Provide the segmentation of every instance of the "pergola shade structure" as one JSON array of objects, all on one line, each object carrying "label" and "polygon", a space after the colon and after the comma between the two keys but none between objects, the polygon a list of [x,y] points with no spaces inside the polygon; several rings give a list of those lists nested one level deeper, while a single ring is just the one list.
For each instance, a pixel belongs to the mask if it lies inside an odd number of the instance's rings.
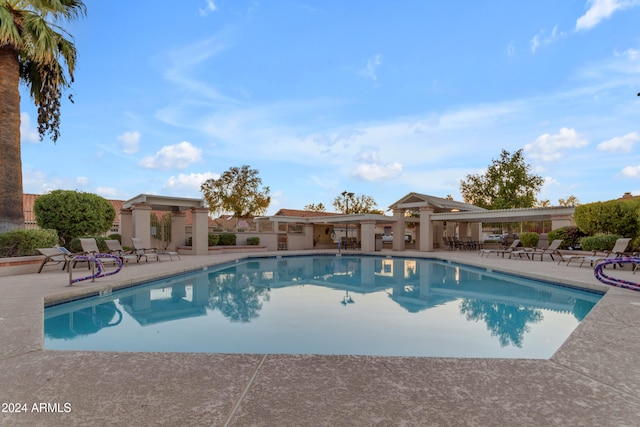
[{"label": "pergola shade structure", "polygon": [[171,212],[171,249],[175,249],[175,245],[184,245],[186,239],[185,212],[190,210],[192,218],[192,254],[208,254],[208,208],[206,208],[202,199],[186,198],[163,196],[144,194],[140,194],[124,202],[120,215],[120,231],[124,242],[128,243],[132,237],[142,238],[143,244],[146,248],[151,247],[151,211],[164,211]]}]

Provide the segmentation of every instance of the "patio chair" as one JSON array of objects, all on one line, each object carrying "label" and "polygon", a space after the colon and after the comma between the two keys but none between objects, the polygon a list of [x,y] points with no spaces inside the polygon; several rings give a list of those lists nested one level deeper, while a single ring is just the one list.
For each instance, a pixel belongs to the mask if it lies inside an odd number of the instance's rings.
[{"label": "patio chair", "polygon": [[443,236],[442,239],[443,239],[444,247],[445,247],[449,250],[453,250],[454,248],[452,243],[448,240],[446,236]]},{"label": "patio chair", "polygon": [[117,256],[120,258],[124,265],[127,265],[130,260],[134,260],[138,263],[138,257],[130,251],[125,251],[118,240],[113,239],[111,240],[105,240],[106,245],[109,249],[109,253]]},{"label": "patio chair", "polygon": [[147,263],[149,258],[154,259],[159,262],[160,260],[158,251],[154,248],[145,248],[143,243],[142,238],[138,238],[132,237],[131,240],[134,248],[134,252],[138,259],[138,263],[143,257]]},{"label": "patio chair", "polygon": [[521,243],[519,239],[515,239],[507,249],[480,249],[479,254],[481,256],[486,255],[487,258],[491,253],[496,253],[496,255],[501,254],[504,259],[505,254],[509,254],[510,259],[513,251],[514,252],[517,247],[521,246]]},{"label": "patio chair", "polygon": [[563,255],[559,252],[559,248],[564,240],[558,239],[554,241],[545,249],[538,250],[531,252],[532,259],[535,259],[535,256],[538,255],[540,256],[540,260],[543,261],[544,255],[549,255],[552,260],[555,262],[554,255],[561,257]]},{"label": "patio chair", "polygon": [[61,251],[59,247],[54,247],[52,248],[37,248],[36,250],[45,256],[39,268],[38,275],[42,270],[45,265],[52,263],[58,265],[62,262],[62,270],[66,270],[72,260],[72,255],[68,255],[67,253]]}]

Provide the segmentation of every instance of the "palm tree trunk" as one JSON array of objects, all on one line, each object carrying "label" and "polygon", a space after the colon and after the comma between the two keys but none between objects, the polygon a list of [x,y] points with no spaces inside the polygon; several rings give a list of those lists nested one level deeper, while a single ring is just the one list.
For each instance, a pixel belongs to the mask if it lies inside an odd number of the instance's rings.
[{"label": "palm tree trunk", "polygon": [[16,51],[7,47],[0,47],[0,232],[3,232],[24,227],[22,172],[20,138],[20,105],[19,82],[20,75],[19,70],[18,56]]}]

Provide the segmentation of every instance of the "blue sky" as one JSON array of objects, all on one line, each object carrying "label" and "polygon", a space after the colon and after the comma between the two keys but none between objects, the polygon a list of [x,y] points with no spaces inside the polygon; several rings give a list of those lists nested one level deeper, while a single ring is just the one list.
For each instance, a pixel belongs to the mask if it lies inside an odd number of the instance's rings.
[{"label": "blue sky", "polygon": [[[178,4],[146,0],[85,1],[88,16],[66,27],[73,36],[79,53],[75,81],[62,104],[61,136],[57,143],[37,140],[35,107],[22,86],[22,154],[25,193],[41,193],[60,188],[93,192],[107,198],[126,200],[141,193],[201,198],[200,184],[234,166],[251,165],[271,190],[270,214],[281,208],[301,209],[308,204],[321,202],[331,211],[333,199],[344,190],[373,197],[382,210],[411,191],[461,200],[459,182],[469,174],[482,172],[503,149],[513,152],[523,147],[526,161],[546,181],[538,198],[556,202],[573,194],[583,203],[618,198],[625,192],[640,194],[640,41],[640,0],[433,1],[405,0],[400,2],[280,0],[186,0]],[[72,93],[75,104],[65,100]]]}]

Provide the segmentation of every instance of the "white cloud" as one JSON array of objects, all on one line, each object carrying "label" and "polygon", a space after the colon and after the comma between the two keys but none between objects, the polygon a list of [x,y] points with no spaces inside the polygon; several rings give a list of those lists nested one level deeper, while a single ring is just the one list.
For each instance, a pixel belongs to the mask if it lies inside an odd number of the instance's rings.
[{"label": "white cloud", "polygon": [[507,46],[507,54],[510,58],[511,57],[515,55],[515,44],[512,40]]},{"label": "white cloud", "polygon": [[636,166],[628,166],[622,169],[621,173],[625,176],[631,178],[640,178],[640,165]]},{"label": "white cloud", "polygon": [[378,181],[395,178],[402,173],[402,165],[397,162],[392,162],[384,165],[378,164],[359,164],[352,173],[352,176],[368,181]]},{"label": "white cloud", "polygon": [[28,113],[23,112],[20,116],[20,133],[22,141],[32,142],[36,142],[36,143],[40,141],[39,136],[37,129],[31,122],[30,117]]},{"label": "white cloud", "polygon": [[194,146],[186,140],[178,144],[163,147],[153,156],[149,156],[145,157],[140,161],[139,165],[144,168],[168,170],[171,169],[183,169],[196,162],[200,161],[202,156],[202,150]]},{"label": "white cloud", "polygon": [[216,11],[217,9],[216,5],[215,5],[213,0],[205,0],[205,4],[204,8],[199,8],[199,13],[201,16],[205,16],[212,12]]},{"label": "white cloud", "polygon": [[96,193],[101,196],[108,199],[116,199],[118,195],[118,190],[112,187],[97,187],[96,189]]},{"label": "white cloud", "polygon": [[377,80],[376,70],[382,63],[382,57],[379,53],[369,59],[365,67],[361,71],[360,69],[359,75],[368,78],[372,80]]},{"label": "white cloud", "polygon": [[632,151],[634,143],[640,141],[640,133],[636,132],[632,132],[620,137],[616,137],[602,142],[597,146],[598,150],[607,152],[620,153],[628,153]]},{"label": "white cloud", "polygon": [[126,132],[122,134],[117,136],[117,140],[122,143],[122,148],[123,152],[127,154],[131,154],[136,153],[139,149],[139,144],[141,135],[137,130],[132,132]]},{"label": "white cloud", "polygon": [[589,144],[587,140],[573,129],[567,128],[561,128],[559,133],[553,135],[548,133],[540,136],[531,144],[526,144],[524,148],[529,154],[533,158],[541,159],[543,161],[551,161],[560,159],[564,150],[583,147]]},{"label": "white cloud", "polygon": [[553,43],[561,37],[565,36],[565,33],[563,31],[559,31],[557,26],[555,26],[550,34],[546,36],[546,31],[542,30],[536,35],[532,39],[530,43],[531,51],[533,53],[535,53],[539,47],[548,45]]},{"label": "white cloud", "polygon": [[89,185],[89,178],[82,176],[78,177],[77,177],[75,181],[80,186],[86,186],[88,183]]},{"label": "white cloud", "polygon": [[612,14],[618,10],[622,10],[636,6],[640,4],[640,1],[636,0],[588,0],[587,3],[589,7],[585,14],[578,18],[576,22],[576,31],[588,30],[596,26],[604,19],[609,18]]},{"label": "white cloud", "polygon": [[199,191],[202,184],[209,179],[218,179],[221,175],[211,172],[202,173],[180,174],[176,176],[171,176],[164,185],[164,189],[172,191]]}]

